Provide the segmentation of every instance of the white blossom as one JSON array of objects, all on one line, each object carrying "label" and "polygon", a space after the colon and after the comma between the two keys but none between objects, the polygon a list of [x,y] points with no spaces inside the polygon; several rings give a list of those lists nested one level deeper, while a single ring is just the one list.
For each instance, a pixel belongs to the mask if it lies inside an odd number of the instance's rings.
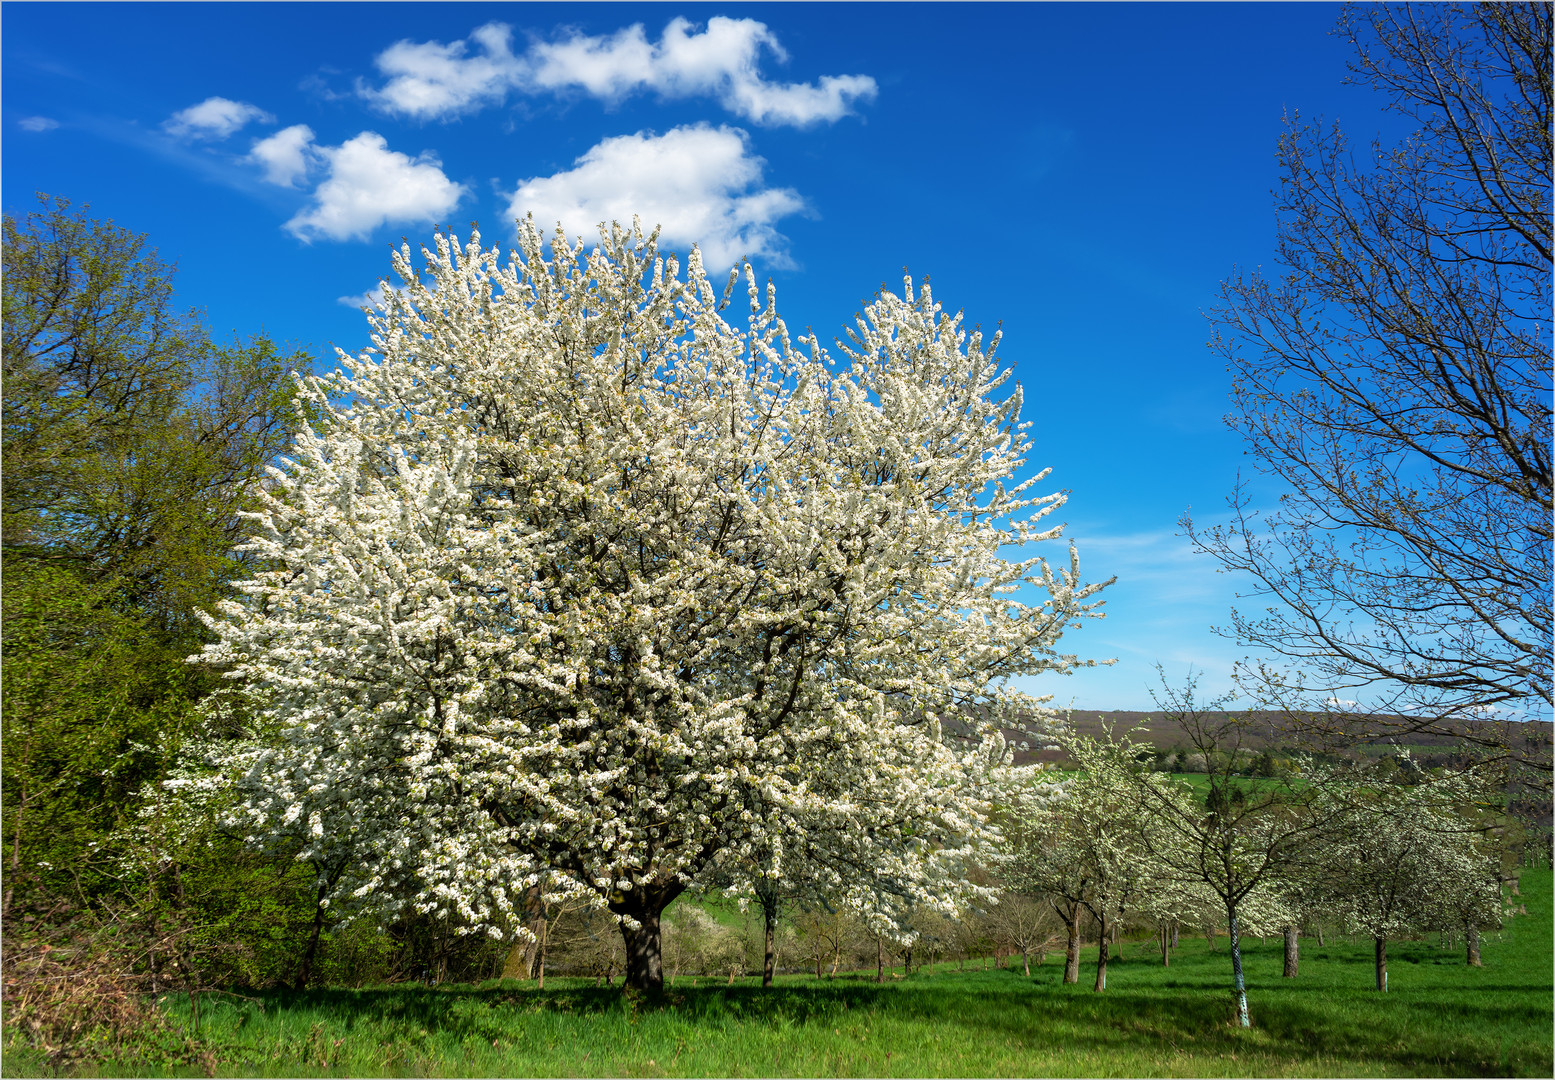
[{"label": "white blossom", "polygon": [[533,222],[520,222],[521,259],[439,234],[419,271],[407,246],[394,257],[404,288],[385,292],[371,321],[374,348],[300,384],[315,417],[263,496],[252,552],[265,567],[207,621],[219,638],[200,659],[225,669],[276,737],[231,763],[250,834],[290,835],[313,847],[350,843],[356,861],[334,897],[383,913],[411,905],[477,931],[518,926],[515,899],[537,884],[550,896],[584,895],[657,938],[658,911],[722,860],[801,849],[839,885],[933,906],[963,864],[992,851],[991,801],[1012,772],[994,718],[1030,705],[1000,691],[1004,679],[1079,664],[1055,650],[1062,630],[1095,611],[1097,585],[1081,585],[1074,550],[1057,570],[1039,557],[1007,562],[1000,550],[1059,537],[1043,520],[1064,498],[1029,494],[1046,472],[1016,483],[1029,449],[1019,390],[993,360],[998,337],[968,330],[909,279],[900,297],[884,291],[854,323],[837,364],[813,335],[791,341],[773,298],[745,267],[746,319],[737,327],[721,315],[737,277],[719,297],[693,248],[684,273],[638,228],[609,227],[591,255],[557,235],[548,260]]}]

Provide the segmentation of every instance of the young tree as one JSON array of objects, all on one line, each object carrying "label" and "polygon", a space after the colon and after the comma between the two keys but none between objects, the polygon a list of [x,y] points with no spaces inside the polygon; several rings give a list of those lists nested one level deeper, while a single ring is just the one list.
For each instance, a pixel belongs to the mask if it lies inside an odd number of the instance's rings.
[{"label": "young tree", "polygon": [[1340,131],[1292,119],[1280,144],[1279,251],[1284,280],[1240,276],[1224,284],[1213,347],[1228,359],[1234,378],[1230,425],[1242,432],[1259,468],[1290,487],[1261,529],[1241,487],[1231,499],[1234,523],[1222,528],[1188,527],[1197,545],[1227,567],[1252,574],[1264,596],[1259,615],[1235,614],[1231,633],[1289,662],[1243,673],[1302,720],[1346,738],[1390,729],[1445,734],[1483,746],[1549,791],[1549,742],[1527,739],[1522,724],[1460,723],[1509,715],[1545,716],[1551,704],[1551,5],[1531,2],[1347,8],[1339,28],[1357,50],[1352,77],[1388,96],[1391,108],[1420,126],[1398,147],[1375,146],[1359,163]]},{"label": "young tree", "polygon": [[[1005,874],[1013,888],[1044,896],[1065,929],[1066,943],[1063,983],[1078,984],[1081,940],[1081,915],[1096,888],[1096,872],[1080,851],[1081,838],[1088,824],[1079,818],[1080,803],[1058,803],[1052,794],[1045,792],[1035,803],[1024,808],[1019,818],[1007,831],[1010,847]],[[990,929],[997,925],[991,916]]]},{"label": "young tree", "polygon": [[992,950],[993,926],[992,912],[988,909],[967,906],[952,921],[952,946],[959,959],[958,970],[964,972],[967,960],[976,957],[985,957]]},{"label": "young tree", "polygon": [[[1327,796],[1334,780],[1324,769],[1296,767],[1278,778],[1250,783],[1238,776],[1246,725],[1242,718],[1221,711],[1222,701],[1201,708],[1194,699],[1196,678],[1192,673],[1181,690],[1165,686],[1158,702],[1207,764],[1209,789],[1202,803],[1189,786],[1164,774],[1146,771],[1133,759],[1136,748],[1126,743],[1078,744],[1080,765],[1137,802],[1140,819],[1150,826],[1139,834],[1155,873],[1164,878],[1203,886],[1219,900],[1229,933],[1234,989],[1240,1026],[1250,1026],[1240,945],[1244,921],[1269,907],[1257,897],[1268,895],[1279,878],[1321,850],[1324,839],[1337,827],[1341,809]],[[1266,915],[1259,923],[1273,923]]]},{"label": "young tree", "polygon": [[1428,778],[1407,764],[1404,776],[1395,779],[1356,783],[1350,787],[1344,830],[1327,855],[1329,906],[1354,931],[1363,932],[1374,939],[1376,986],[1381,993],[1388,990],[1387,940],[1407,931],[1499,923],[1501,891],[1495,858],[1480,849],[1481,829],[1461,812],[1484,800],[1484,785],[1464,774]]},{"label": "young tree", "polygon": [[799,836],[799,850],[795,851],[786,838],[779,836],[770,846],[752,845],[737,859],[720,861],[699,883],[703,889],[719,890],[745,907],[753,903],[761,913],[763,928],[763,987],[771,987],[775,978],[778,930],[782,916],[796,907],[817,902],[821,895],[814,872],[804,865],[805,839]]},{"label": "young tree", "polygon": [[[967,863],[986,857],[998,839],[988,814],[1009,755],[989,707],[1007,677],[1075,666],[1055,649],[1061,632],[1095,607],[1074,556],[1057,572],[1039,558],[1007,563],[1001,550],[1059,535],[1038,523],[1063,496],[1029,497],[1034,478],[1011,484],[1030,447],[1018,419],[1021,397],[993,361],[994,338],[967,332],[923,290],[881,294],[856,322],[837,368],[814,335],[791,343],[769,288],[763,301],[747,267],[750,312],[744,331],[731,326],[693,248],[684,282],[653,236],[612,226],[589,257],[558,236],[547,259],[533,222],[520,223],[522,262],[440,235],[420,273],[407,246],[394,260],[404,283],[371,318],[375,349],[302,386],[318,417],[266,494],[252,554],[268,563],[210,623],[221,639],[204,657],[247,687],[284,737],[241,776],[252,833],[353,831],[371,854],[345,898],[385,912],[407,905],[497,935],[513,925],[516,898],[561,876],[619,920],[632,987],[662,986],[658,921],[664,906],[719,863],[759,853],[784,834],[843,838],[851,859],[899,885],[912,905],[954,906]],[[1025,583],[1047,594],[1031,607],[1012,596]]]},{"label": "young tree", "polygon": [[801,943],[808,959],[814,961],[815,975],[818,980],[823,977],[823,967],[830,962],[830,976],[835,976],[845,954],[850,955],[861,948],[866,939],[873,945],[878,956],[882,943],[883,931],[869,928],[856,913],[841,905],[831,906],[818,903],[804,907],[797,919]]},{"label": "young tree", "polygon": [[1030,977],[1031,951],[1037,951],[1040,965],[1047,944],[1057,938],[1050,938],[1055,910],[1037,898],[1017,892],[1006,892],[991,913],[993,926],[997,934],[1011,951],[1022,955],[1025,976]]},{"label": "young tree", "polygon": [[955,947],[959,929],[959,912],[949,914],[939,909],[921,909],[913,915],[911,926],[916,935],[914,946],[920,958],[919,967],[926,961],[932,970],[934,966],[951,953]]},{"label": "young tree", "polygon": [[1153,875],[1149,888],[1140,898],[1136,906],[1136,913],[1155,922],[1163,967],[1170,965],[1170,951],[1176,944],[1177,931],[1183,926],[1196,927],[1217,921],[1222,915],[1219,898],[1200,881]]},{"label": "young tree", "polygon": [[1081,908],[1090,914],[1098,928],[1098,962],[1095,991],[1105,991],[1111,929],[1129,912],[1155,891],[1153,868],[1143,836],[1154,827],[1141,813],[1141,803],[1119,773],[1142,770],[1135,745],[1102,743],[1081,736],[1065,735],[1060,741],[1082,771],[1063,783],[1055,795],[1030,799],[1025,806],[1020,836],[1009,861],[1008,875],[1017,889],[1048,894],[1058,915],[1065,919],[1069,942],[1065,981],[1077,981],[1079,922]]},{"label": "young tree", "polygon": [[1465,818],[1450,837],[1453,856],[1445,860],[1440,887],[1432,891],[1430,923],[1439,930],[1455,932],[1461,929],[1464,935],[1466,967],[1483,967],[1480,945],[1480,930],[1499,929],[1508,912],[1501,904],[1503,887],[1509,885],[1512,897],[1519,894],[1515,861],[1520,853],[1507,845],[1507,809],[1499,799],[1486,799],[1483,789],[1475,793],[1480,800],[1476,806],[1461,802],[1453,808]]}]

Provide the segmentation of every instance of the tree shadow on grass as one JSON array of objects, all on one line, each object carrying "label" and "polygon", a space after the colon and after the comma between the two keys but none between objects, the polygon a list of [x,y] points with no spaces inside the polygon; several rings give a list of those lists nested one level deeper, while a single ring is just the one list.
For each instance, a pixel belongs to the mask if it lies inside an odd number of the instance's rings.
[{"label": "tree shadow on grass", "polygon": [[620,988],[446,987],[399,986],[362,989],[277,990],[258,995],[266,1008],[329,1017],[332,1025],[386,1039],[407,1031],[486,1040],[509,1037],[513,1023],[523,1015],[594,1017],[612,1023],[636,1023],[654,1018],[710,1027],[786,1028],[813,1023],[828,1027],[851,1013],[958,1028],[974,1044],[1060,1045],[1073,1052],[1150,1052],[1169,1047],[1199,1055],[1262,1054],[1281,1059],[1323,1058],[1354,1063],[1359,1070],[1436,1075],[1536,1074],[1549,1068],[1536,1042],[1522,1037],[1510,1048],[1497,1032],[1541,1030],[1549,1015],[1536,1005],[1486,993],[1483,1004],[1438,996],[1380,1002],[1332,999],[1333,987],[1285,984],[1278,999],[1255,1008],[1252,1034],[1232,1026],[1230,993],[1211,987],[1116,989],[1098,995],[1084,987],[1020,978],[1016,988],[1006,980],[929,978],[879,986],[867,981],[839,980],[800,985],[672,988],[659,995],[624,994]]},{"label": "tree shadow on grass", "polygon": [[1198,1055],[1261,1054],[1277,1059],[1327,1059],[1353,1062],[1359,1070],[1420,1075],[1540,1075],[1549,1071],[1549,1054],[1528,1038],[1511,1048],[1490,1029],[1534,1032],[1548,1027],[1548,1013],[1535,1006],[1493,1001],[1483,1006],[1439,1001],[1389,1002],[1389,1017],[1364,1008],[1337,1008],[1315,996],[1313,1004],[1285,999],[1254,1011],[1254,1030],[1245,1033],[1233,1024],[1230,993],[1137,991],[1079,992],[1075,987],[1061,993],[1041,992],[1024,997],[1018,1009],[1010,998],[993,995],[959,1017],[945,1018],[993,1044],[1018,1039],[1039,1045],[1043,1039],[1079,1052],[1104,1052],[1166,1044]]}]

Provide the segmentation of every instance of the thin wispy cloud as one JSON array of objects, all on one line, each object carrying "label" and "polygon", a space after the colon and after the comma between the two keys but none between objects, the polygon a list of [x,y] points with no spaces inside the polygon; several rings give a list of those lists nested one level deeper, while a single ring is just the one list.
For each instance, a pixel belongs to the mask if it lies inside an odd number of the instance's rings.
[{"label": "thin wispy cloud", "polygon": [[275,118],[255,105],[214,96],[173,114],[163,125],[164,130],[178,138],[218,140],[226,139],[252,122],[273,123]]},{"label": "thin wispy cloud", "polygon": [[1149,583],[1152,594],[1179,603],[1213,602],[1230,596],[1226,579],[1215,574],[1216,564],[1207,556],[1196,552],[1187,538],[1169,528],[1128,533],[1108,534],[1077,531],[1073,534],[1087,577],[1103,578],[1117,575],[1119,582],[1129,585]]},{"label": "thin wispy cloud", "polygon": [[26,131],[40,133],[55,129],[60,126],[58,121],[48,117],[40,116],[30,116],[21,118],[18,122],[18,126]]},{"label": "thin wispy cloud", "polygon": [[774,223],[805,208],[803,200],[793,189],[761,187],[764,161],[750,152],[747,134],[737,129],[697,125],[675,128],[661,136],[645,133],[607,138],[576,160],[574,168],[546,177],[533,178],[520,182],[509,203],[508,218],[515,220],[532,213],[538,226],[547,230],[559,222],[570,236],[594,236],[598,225],[614,220],[626,223],[639,214],[645,226],[659,225],[664,243],[685,248],[697,243],[710,272],[726,271],[743,256],[768,258],[773,264],[786,264],[782,238]]},{"label": "thin wispy cloud", "polygon": [[664,98],[712,97],[733,114],[758,124],[802,126],[839,120],[878,93],[875,79],[865,75],[828,75],[814,82],[770,82],[759,69],[764,52],[783,63],[788,57],[774,33],[760,21],[716,16],[703,27],[679,17],[671,20],[656,43],[649,41],[640,23],[607,35],[566,34],[553,41],[534,41],[524,53],[514,53],[510,26],[494,22],[476,29],[465,42],[401,41],[382,52],[374,62],[387,81],[380,88],[360,84],[357,91],[374,106],[390,114],[424,120],[446,120],[504,100],[508,94],[577,93],[612,102],[637,93],[652,92]]}]

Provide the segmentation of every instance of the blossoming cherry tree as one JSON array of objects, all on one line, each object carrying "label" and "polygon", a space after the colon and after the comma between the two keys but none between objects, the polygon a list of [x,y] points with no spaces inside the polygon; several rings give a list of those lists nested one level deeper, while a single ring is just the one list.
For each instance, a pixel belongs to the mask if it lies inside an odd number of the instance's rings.
[{"label": "blossoming cherry tree", "polygon": [[987,856],[997,836],[988,812],[1009,757],[996,721],[1021,703],[999,689],[1006,679],[1079,664],[1055,649],[1062,631],[1095,610],[1097,585],[1081,585],[1075,553],[1055,571],[1040,557],[1010,562],[1002,553],[1060,533],[1040,524],[1064,499],[1027,494],[1041,475],[1014,482],[1031,445],[1019,420],[1021,395],[993,360],[996,342],[943,311],[925,287],[880,295],[857,320],[836,362],[813,335],[794,339],[746,267],[749,313],[738,328],[723,318],[730,290],[713,289],[693,248],[684,270],[639,228],[608,227],[593,253],[522,223],[515,257],[439,234],[418,271],[407,245],[394,258],[402,282],[371,316],[373,349],[301,384],[315,418],[265,493],[254,550],[265,567],[208,620],[219,638],[202,659],[226,668],[276,737],[230,762],[250,834],[337,845],[346,837],[361,855],[324,900],[383,917],[412,907],[475,933],[521,934],[525,894],[585,896],[616,915],[625,938],[630,986],[660,987],[659,916],[667,904],[713,869],[757,852],[768,876],[784,875],[783,850],[806,837],[807,861],[843,850],[868,887],[922,907],[954,904],[967,862]]}]

